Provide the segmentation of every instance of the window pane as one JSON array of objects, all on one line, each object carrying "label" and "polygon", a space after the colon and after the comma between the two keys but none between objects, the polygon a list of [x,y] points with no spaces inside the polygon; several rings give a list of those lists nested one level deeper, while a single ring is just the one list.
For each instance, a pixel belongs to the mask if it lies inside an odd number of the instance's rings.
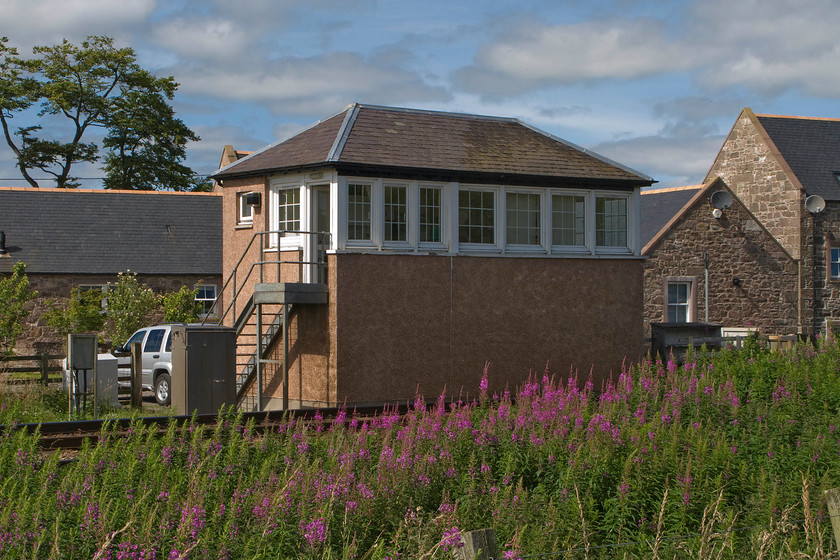
[{"label": "window pane", "polygon": [[581,195],[554,195],[552,199],[552,245],[582,246],[586,245],[585,236],[585,197]]},{"label": "window pane", "polygon": [[385,241],[407,241],[407,223],[406,219],[407,211],[407,190],[405,186],[400,186],[386,185],[384,193],[385,233]]},{"label": "window pane", "polygon": [[690,306],[691,283],[687,282],[675,282],[667,284],[667,310],[668,322],[688,322],[690,318],[689,314]]},{"label": "window pane", "polygon": [[158,352],[161,348],[165,332],[165,329],[152,329],[149,333],[143,349],[144,352]]},{"label": "window pane", "polygon": [[[300,231],[300,188],[290,188],[278,191],[278,228],[281,232],[288,231]],[[280,233],[281,237],[287,235],[284,233]]]},{"label": "window pane", "polygon": [[353,240],[371,240],[371,185],[363,184],[348,184],[348,239]]},{"label": "window pane", "polygon": [[840,248],[831,248],[830,252],[831,268],[831,276],[835,278],[840,277]]},{"label": "window pane", "polygon": [[422,187],[419,189],[420,199],[420,242],[434,242],[436,243],[441,241],[441,188],[434,188]]},{"label": "window pane", "polygon": [[627,247],[627,199],[623,197],[596,197],[596,245],[608,247]]},{"label": "window pane", "polygon": [[469,191],[461,190],[459,194],[459,243],[472,243],[491,244],[495,242],[494,222],[495,218],[495,193],[488,191]]},{"label": "window pane", "polygon": [[506,231],[508,244],[540,245],[540,217],[541,213],[540,204],[540,198],[539,194],[517,193],[509,192],[506,196],[506,206],[507,226]]}]

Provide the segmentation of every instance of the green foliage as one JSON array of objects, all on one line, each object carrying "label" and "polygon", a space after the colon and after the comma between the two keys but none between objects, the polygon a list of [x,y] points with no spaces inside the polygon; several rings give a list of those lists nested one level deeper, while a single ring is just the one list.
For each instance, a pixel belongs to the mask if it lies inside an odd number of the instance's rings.
[{"label": "green foliage", "polygon": [[[199,139],[174,113],[169,103],[178,87],[172,77],[157,78],[137,64],[133,49],[116,47],[112,38],[104,36],[90,36],[78,46],[65,40],[59,45],[34,47],[32,58],[20,58],[16,49],[8,46],[8,37],[0,38],[0,120],[6,141],[14,154],[23,177],[34,187],[39,186],[29,173],[38,170],[53,177],[57,187],[76,188],[80,182],[70,173],[75,163],[95,163],[101,157],[96,143],[83,141],[91,128],[105,128],[106,137],[103,143],[108,152],[105,158],[106,184],[107,188],[191,190],[195,185],[191,170],[183,165],[186,142]],[[32,116],[31,108],[40,102],[36,123],[11,130],[11,118]],[[43,136],[45,130],[52,131],[68,127],[69,136],[65,141]]]},{"label": "green foliage", "polygon": [[832,338],[782,354],[760,349],[692,353],[686,364],[647,361],[623,373],[596,395],[589,386],[554,381],[548,374],[523,385],[515,395],[490,395],[479,403],[444,402],[427,410],[421,403],[401,418],[385,410],[374,418],[340,417],[328,424],[290,420],[257,436],[254,423],[228,411],[214,428],[194,421],[170,421],[165,434],[135,421],[130,428],[107,426],[98,442],[83,448],[75,462],[62,467],[38,453],[38,437],[10,429],[0,440],[0,534],[0,554],[5,558],[49,558],[54,550],[72,551],[71,558],[182,557],[190,549],[207,558],[402,558],[449,559],[459,531],[493,528],[502,557],[762,559],[795,557],[804,560],[835,558],[823,491],[840,486],[840,350]]},{"label": "green foliage", "polygon": [[23,332],[23,320],[28,316],[29,312],[26,308],[26,303],[37,294],[29,288],[29,281],[25,271],[27,266],[22,262],[18,262],[13,266],[11,275],[0,279],[0,356],[13,354],[17,337]]},{"label": "green foliage", "polygon": [[166,294],[162,296],[161,300],[164,312],[164,321],[169,322],[193,323],[199,321],[199,315],[202,310],[202,306],[195,301],[198,289],[190,289],[183,285],[179,291]]},{"label": "green foliage", "polygon": [[105,323],[105,317],[102,304],[105,294],[101,291],[93,289],[83,291],[77,287],[71,290],[71,296],[66,307],[51,306],[42,316],[47,325],[54,327],[61,335],[65,336],[70,333],[98,333],[102,331]]},{"label": "green foliage", "polygon": [[138,280],[136,274],[128,271],[120,274],[117,283],[108,285],[108,303],[107,320],[105,326],[106,337],[110,339],[113,344],[122,344],[126,342],[131,334],[141,327],[146,326],[149,322],[153,312],[159,304],[159,298],[150,288]]}]

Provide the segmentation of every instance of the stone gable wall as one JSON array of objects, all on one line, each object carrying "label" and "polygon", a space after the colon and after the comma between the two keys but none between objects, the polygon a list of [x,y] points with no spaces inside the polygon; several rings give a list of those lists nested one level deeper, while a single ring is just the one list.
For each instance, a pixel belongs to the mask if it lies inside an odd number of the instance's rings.
[{"label": "stone gable wall", "polygon": [[803,211],[803,193],[795,188],[748,116],[742,113],[734,126],[704,181],[708,182],[720,176],[795,260],[799,258],[801,249],[801,232],[800,223]]},{"label": "stone gable wall", "polygon": [[[786,254],[772,238],[749,214],[737,199],[718,221],[712,215],[711,208],[704,199],[687,212],[649,253],[644,272],[645,291],[644,320],[645,335],[650,336],[650,323],[665,320],[665,283],[667,277],[693,277],[695,281],[693,321],[705,321],[705,271],[703,255],[707,255],[709,262],[709,322],[719,323],[726,327],[753,327],[765,334],[796,334],[798,327],[798,264]],[[739,278],[740,286],[734,283],[735,278]]]}]

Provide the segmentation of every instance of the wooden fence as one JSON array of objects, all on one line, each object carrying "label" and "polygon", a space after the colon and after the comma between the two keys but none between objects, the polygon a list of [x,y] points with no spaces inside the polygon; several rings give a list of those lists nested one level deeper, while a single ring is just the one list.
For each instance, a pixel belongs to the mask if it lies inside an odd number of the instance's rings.
[{"label": "wooden fence", "polygon": [[[62,368],[59,364],[51,365],[53,362],[64,359],[64,355],[54,355],[43,353],[39,355],[23,356],[0,356],[0,373],[31,373],[40,375],[36,380],[46,385],[53,383],[59,383],[63,380],[61,375],[55,376],[49,374],[62,372]],[[27,382],[28,380],[21,379],[20,382]],[[20,365],[7,365],[9,364],[22,364]]]}]

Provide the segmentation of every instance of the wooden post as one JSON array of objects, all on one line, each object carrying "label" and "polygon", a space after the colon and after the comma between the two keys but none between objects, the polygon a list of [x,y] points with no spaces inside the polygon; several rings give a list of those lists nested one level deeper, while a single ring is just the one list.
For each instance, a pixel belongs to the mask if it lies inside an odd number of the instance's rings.
[{"label": "wooden post", "polygon": [[461,536],[464,546],[456,549],[455,548],[456,556],[459,560],[486,560],[499,558],[495,535],[493,529],[482,529],[462,533]]},{"label": "wooden post", "polygon": [[40,357],[40,364],[41,376],[42,384],[46,387],[49,382],[48,373],[49,361],[49,357],[47,353],[43,352]]},{"label": "wooden post", "polygon": [[828,508],[828,513],[830,517],[836,546],[840,549],[840,488],[835,488],[824,491]]},{"label": "wooden post", "polygon": [[131,408],[142,408],[142,358],[141,345],[138,341],[131,344]]}]

